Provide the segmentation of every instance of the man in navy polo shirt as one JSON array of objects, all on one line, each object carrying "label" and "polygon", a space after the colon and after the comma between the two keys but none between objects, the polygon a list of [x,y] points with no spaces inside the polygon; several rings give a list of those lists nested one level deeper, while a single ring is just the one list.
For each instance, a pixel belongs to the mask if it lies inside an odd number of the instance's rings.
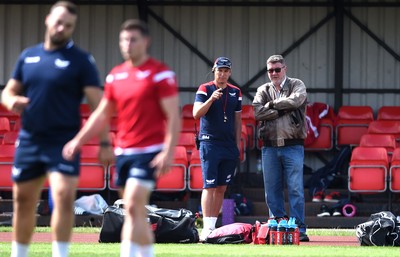
[{"label": "man in navy polo shirt", "polygon": [[[75,46],[71,39],[77,19],[77,13],[76,6],[69,2],[61,1],[54,4],[45,20],[46,30],[44,43],[28,48],[21,53],[11,78],[8,82],[1,96],[3,104],[10,110],[21,114],[22,122],[22,128],[17,142],[12,177],[14,181],[13,193],[14,203],[12,257],[24,257],[28,255],[28,249],[36,221],[35,212],[42,188],[48,174],[54,205],[51,223],[53,256],[62,257],[68,256],[69,243],[74,220],[73,205],[75,199],[79,173],[79,155],[72,161],[65,160],[62,156],[62,148],[80,129],[80,103],[85,95],[93,109],[101,99],[101,92],[97,69],[92,56]],[[100,154],[105,162],[112,157],[112,150],[109,144],[106,130],[101,136],[102,144]]]},{"label": "man in navy polo shirt", "polygon": [[216,60],[212,69],[214,76],[214,80],[201,85],[196,94],[193,112],[194,119],[200,119],[200,131],[199,135],[200,143],[200,153],[202,165],[203,179],[203,188],[201,201],[204,226],[199,240],[204,241],[215,227],[218,215],[221,208],[225,192],[228,184],[232,181],[239,156],[239,152],[241,132],[241,109],[242,95],[239,88],[228,83],[229,78],[231,75],[231,61],[225,57],[219,57]]}]

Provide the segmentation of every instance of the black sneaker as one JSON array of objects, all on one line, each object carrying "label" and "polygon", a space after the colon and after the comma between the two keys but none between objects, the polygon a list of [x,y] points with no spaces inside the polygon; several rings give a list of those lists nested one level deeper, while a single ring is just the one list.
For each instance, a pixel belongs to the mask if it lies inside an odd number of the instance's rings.
[{"label": "black sneaker", "polygon": [[299,237],[300,242],[309,242],[310,240],[306,233],[302,232],[300,234],[300,239]]},{"label": "black sneaker", "polygon": [[331,214],[327,205],[323,204],[324,205],[321,205],[320,209],[320,213],[316,215],[318,216],[316,217],[327,217],[331,216]]}]

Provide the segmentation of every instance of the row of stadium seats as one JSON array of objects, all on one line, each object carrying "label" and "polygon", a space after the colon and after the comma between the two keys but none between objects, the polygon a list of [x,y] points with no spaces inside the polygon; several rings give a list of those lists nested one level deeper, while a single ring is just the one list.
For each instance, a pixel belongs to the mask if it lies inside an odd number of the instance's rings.
[{"label": "row of stadium seats", "polygon": [[376,147],[358,146],[353,150],[348,171],[348,188],[350,192],[361,193],[372,193],[385,192],[389,186],[390,192],[400,192],[400,148],[396,148],[391,155],[391,161],[389,161],[387,149],[382,147]]},{"label": "row of stadium seats", "polygon": [[[182,191],[188,189],[192,191],[198,191],[202,189],[202,176],[199,151],[195,149],[192,150],[190,162],[188,159],[187,152],[184,146],[177,146],[175,150],[174,160],[170,172],[160,177],[157,182],[156,187],[156,191]],[[111,190],[116,190],[117,188],[114,183],[116,178],[115,173],[115,164],[105,165],[99,163],[97,155],[99,146],[95,145],[86,145],[82,147],[81,156],[81,171],[78,186],[78,190],[83,191],[100,191],[106,189],[107,187]],[[0,190],[12,190],[12,183],[11,174],[15,149],[14,145],[0,145]],[[46,180],[45,188],[48,188],[48,183]]]},{"label": "row of stadium seats", "polygon": [[[306,151],[329,151],[335,147],[339,147],[345,145],[357,146],[360,142],[361,136],[367,133],[378,134],[390,134],[394,135],[399,145],[400,129],[399,123],[400,121],[400,106],[383,106],[378,111],[376,120],[374,120],[374,116],[372,108],[368,106],[342,106],[335,117],[334,113],[331,117],[322,118],[320,122],[319,137],[311,144],[305,147]],[[241,157],[242,163],[245,159],[245,151],[257,148],[261,148],[262,142],[257,139],[257,124],[254,117],[254,111],[252,105],[242,105],[242,142]],[[0,139],[6,133],[12,131],[18,131],[20,127],[20,120],[19,116],[7,110],[0,105]],[[193,107],[192,103],[182,106],[182,127],[181,132],[189,132],[194,133],[199,130],[200,122],[193,119],[192,111]],[[81,104],[82,125],[90,115],[90,107],[86,104]],[[115,133],[117,129],[115,117],[110,124],[110,131]]]}]

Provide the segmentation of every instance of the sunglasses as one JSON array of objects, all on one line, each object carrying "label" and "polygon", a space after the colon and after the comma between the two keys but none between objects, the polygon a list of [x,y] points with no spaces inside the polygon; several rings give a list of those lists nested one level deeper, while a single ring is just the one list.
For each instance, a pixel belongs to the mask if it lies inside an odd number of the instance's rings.
[{"label": "sunglasses", "polygon": [[272,74],[275,70],[275,73],[280,73],[281,71],[285,66],[282,67],[273,69],[268,69],[268,71],[267,69],[268,73]]}]

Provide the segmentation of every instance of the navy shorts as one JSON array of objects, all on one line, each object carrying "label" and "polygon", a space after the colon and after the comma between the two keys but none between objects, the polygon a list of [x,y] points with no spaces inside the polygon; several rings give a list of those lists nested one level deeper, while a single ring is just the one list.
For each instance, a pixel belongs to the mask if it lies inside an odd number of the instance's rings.
[{"label": "navy shorts", "polygon": [[136,154],[128,155],[121,155],[117,156],[116,160],[116,164],[117,178],[115,184],[122,187],[125,186],[127,179],[134,178],[150,182],[155,182],[154,172],[155,174],[155,168],[150,167],[150,163],[153,159],[159,152],[153,153]]},{"label": "navy shorts", "polygon": [[73,161],[67,161],[62,156],[63,143],[36,142],[26,139],[18,139],[16,143],[16,149],[14,159],[14,165],[12,171],[12,177],[13,181],[18,182],[27,181],[46,175],[46,173],[56,171],[66,175],[75,176],[79,176],[80,165],[80,155],[78,154]]},{"label": "navy shorts", "polygon": [[232,147],[221,146],[210,143],[201,142],[200,147],[200,155],[202,168],[203,182],[203,188],[214,188],[218,186],[229,185],[233,179],[234,174],[238,163],[239,155],[239,151],[236,146]]}]

